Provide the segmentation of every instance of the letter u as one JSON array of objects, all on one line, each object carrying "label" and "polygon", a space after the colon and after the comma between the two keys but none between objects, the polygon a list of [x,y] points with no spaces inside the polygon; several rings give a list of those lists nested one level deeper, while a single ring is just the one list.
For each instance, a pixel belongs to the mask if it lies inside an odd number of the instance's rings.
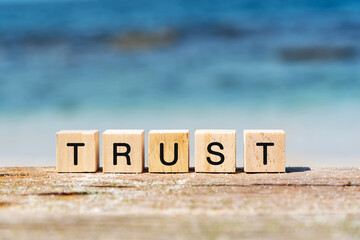
[{"label": "letter u", "polygon": [[170,162],[165,161],[164,158],[164,143],[160,143],[160,157],[161,163],[167,166],[171,166],[176,164],[178,159],[178,143],[174,143],[174,160]]}]

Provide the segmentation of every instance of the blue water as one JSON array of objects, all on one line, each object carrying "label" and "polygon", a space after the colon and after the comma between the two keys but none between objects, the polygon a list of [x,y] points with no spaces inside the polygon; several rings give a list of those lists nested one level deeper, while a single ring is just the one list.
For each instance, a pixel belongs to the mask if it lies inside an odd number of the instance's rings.
[{"label": "blue water", "polygon": [[[112,110],[154,108],[158,109],[185,108],[199,108],[216,106],[239,107],[258,107],[277,106],[287,109],[305,108],[331,104],[360,105],[360,5],[359,1],[268,1],[145,1],[0,1],[0,114],[57,111],[72,111],[104,109]],[[132,46],[131,42],[140,39],[148,43]],[[121,39],[128,39],[127,43],[120,43]],[[320,52],[310,56],[319,47]]]},{"label": "blue water", "polygon": [[360,153],[357,149],[360,141],[360,23],[360,1],[350,0],[297,1],[279,0],[218,1],[150,0],[119,1],[47,0],[0,0],[0,166],[46,166],[55,164],[55,132],[62,129],[89,129],[130,128],[149,130],[159,128],[185,128],[191,130],[191,145],[193,141],[193,130],[201,128],[237,129],[237,165],[242,167],[242,130],[251,128],[284,129],[287,133],[287,162],[289,166],[360,166]]}]

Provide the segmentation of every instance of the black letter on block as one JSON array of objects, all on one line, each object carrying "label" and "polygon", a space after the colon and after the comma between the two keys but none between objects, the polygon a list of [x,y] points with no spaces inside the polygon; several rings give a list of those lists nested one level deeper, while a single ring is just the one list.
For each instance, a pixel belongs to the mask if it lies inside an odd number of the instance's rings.
[{"label": "black letter on block", "polygon": [[78,165],[78,147],[82,147],[86,145],[83,143],[67,143],[67,146],[71,146],[74,147],[74,165]]},{"label": "black letter on block", "polygon": [[[127,160],[127,165],[131,165],[129,153],[130,153],[131,149],[130,145],[126,143],[114,143],[113,146],[113,165],[117,165],[117,156],[125,156]],[[117,147],[121,147],[119,146],[125,147],[127,148],[126,152],[122,153],[117,152]]]},{"label": "black letter on block", "polygon": [[175,143],[174,146],[174,160],[171,162],[166,162],[164,159],[164,143],[160,143],[160,159],[162,164],[169,166],[175,165],[178,159],[178,143]]},{"label": "black letter on block", "polygon": [[263,164],[266,165],[267,165],[267,146],[274,146],[274,143],[256,143],[257,146],[263,146]]},{"label": "black letter on block", "polygon": [[223,145],[221,143],[217,142],[213,142],[208,145],[207,150],[210,154],[216,155],[220,157],[220,161],[216,162],[212,161],[210,157],[207,157],[207,160],[210,164],[215,165],[221,165],[224,161],[225,159],[223,154],[219,152],[214,151],[210,148],[213,146],[217,146],[222,150],[224,149]]}]

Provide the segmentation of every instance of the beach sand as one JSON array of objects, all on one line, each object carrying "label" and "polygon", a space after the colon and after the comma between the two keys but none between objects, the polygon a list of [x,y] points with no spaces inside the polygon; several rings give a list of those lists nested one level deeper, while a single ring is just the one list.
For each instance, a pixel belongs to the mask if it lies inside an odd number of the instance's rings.
[{"label": "beach sand", "polygon": [[287,168],[286,174],[245,174],[241,169],[235,174],[201,174],[192,172],[184,174],[105,174],[100,172],[92,174],[78,173],[58,174],[52,166],[41,168],[0,168],[0,239],[96,239],[100,238],[107,239],[169,239],[225,239],[245,237],[251,239],[303,239],[307,238],[328,239],[358,239],[360,235],[360,168],[319,168],[297,167]]}]

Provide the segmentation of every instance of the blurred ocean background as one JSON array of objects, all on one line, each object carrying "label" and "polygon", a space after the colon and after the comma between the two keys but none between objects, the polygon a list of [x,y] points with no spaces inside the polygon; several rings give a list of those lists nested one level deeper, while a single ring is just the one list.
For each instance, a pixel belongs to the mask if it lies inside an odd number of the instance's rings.
[{"label": "blurred ocean background", "polygon": [[62,129],[121,129],[191,129],[191,166],[194,166],[193,152],[194,148],[193,134],[195,129],[237,129],[237,167],[243,166],[243,129],[284,129],[287,134],[287,166],[360,166],[360,0],[307,0],[297,1],[279,0],[213,1],[159,0],[109,1],[59,0],[0,0],[0,166],[54,166],[56,162],[55,149],[55,133]]}]

